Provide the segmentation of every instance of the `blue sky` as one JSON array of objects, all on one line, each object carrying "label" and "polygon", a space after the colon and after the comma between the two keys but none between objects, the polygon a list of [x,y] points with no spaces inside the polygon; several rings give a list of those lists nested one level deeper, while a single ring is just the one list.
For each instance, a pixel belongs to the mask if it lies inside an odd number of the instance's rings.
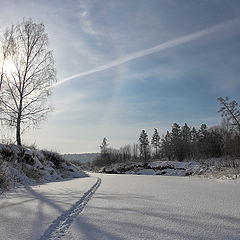
[{"label": "blue sky", "polygon": [[131,0],[61,1],[54,0],[30,1],[6,1],[0,0],[0,30],[4,31],[5,27],[21,21],[23,17],[31,17],[35,22],[44,22],[50,41],[50,48],[55,56],[58,84],[53,89],[53,94],[49,100],[56,110],[49,116],[47,121],[41,124],[39,129],[26,131],[23,136],[24,142],[28,144],[35,143],[40,148],[52,149],[63,153],[72,152],[97,152],[103,137],[107,137],[112,147],[118,147],[130,143],[137,142],[141,130],[145,129],[151,138],[155,126],[162,135],[176,122],[182,125],[186,122],[191,126],[198,126],[202,123],[212,126],[220,123],[222,117],[217,113],[219,106],[216,100],[219,96],[227,96],[240,102],[240,1],[202,0],[164,0]]}]

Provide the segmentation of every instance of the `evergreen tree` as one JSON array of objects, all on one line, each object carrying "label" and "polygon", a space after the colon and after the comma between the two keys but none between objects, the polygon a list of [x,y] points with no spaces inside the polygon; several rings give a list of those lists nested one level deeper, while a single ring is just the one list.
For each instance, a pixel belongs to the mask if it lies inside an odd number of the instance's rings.
[{"label": "evergreen tree", "polygon": [[101,145],[100,146],[101,154],[106,154],[107,152],[107,148],[109,144],[107,143],[107,139],[108,138],[104,137]]},{"label": "evergreen tree", "polygon": [[205,138],[207,135],[207,129],[208,129],[206,124],[201,124],[200,128],[198,132],[199,134],[199,136],[200,140],[201,138]]},{"label": "evergreen tree", "polygon": [[172,127],[171,137],[172,139],[172,145],[173,151],[175,158],[179,160],[179,161],[183,161],[184,157],[183,143],[182,138],[181,130],[180,126],[176,123],[174,123]]},{"label": "evergreen tree", "polygon": [[152,145],[155,149],[155,154],[156,158],[158,156],[158,152],[160,147],[160,137],[156,128],[154,128],[154,131],[151,142]]},{"label": "evergreen tree", "polygon": [[100,167],[105,166],[111,164],[110,153],[110,149],[108,147],[109,144],[107,143],[107,139],[108,138],[104,137],[102,142],[100,146],[98,147],[100,147],[100,151],[101,153],[99,157],[94,161],[94,165]]},{"label": "evergreen tree", "polygon": [[206,124],[201,124],[200,128],[198,132],[198,148],[200,155],[200,157],[208,157],[209,153],[208,155],[209,146],[208,143],[209,145],[208,138],[209,134],[208,133],[208,128]]},{"label": "evergreen tree", "polygon": [[189,157],[190,157],[191,153],[191,131],[188,125],[185,123],[186,124],[182,127],[181,132],[182,138],[183,152],[184,156]]},{"label": "evergreen tree", "polygon": [[170,162],[173,158],[173,152],[171,139],[171,135],[168,130],[164,138],[162,138],[161,150],[163,155],[163,156],[167,157]]},{"label": "evergreen tree", "polygon": [[139,138],[140,155],[140,158],[145,160],[146,162],[150,157],[149,144],[147,132],[146,134],[145,130],[142,130],[142,131]]},{"label": "evergreen tree", "polygon": [[104,137],[101,145],[100,146],[101,154],[101,158],[100,156],[102,163],[105,163],[102,165],[106,165],[109,164],[111,160],[110,157],[108,146],[109,144],[107,143],[107,139],[108,138]]},{"label": "evergreen tree", "polygon": [[195,127],[193,127],[191,131],[191,157],[197,157],[198,155],[198,148],[199,134]]}]

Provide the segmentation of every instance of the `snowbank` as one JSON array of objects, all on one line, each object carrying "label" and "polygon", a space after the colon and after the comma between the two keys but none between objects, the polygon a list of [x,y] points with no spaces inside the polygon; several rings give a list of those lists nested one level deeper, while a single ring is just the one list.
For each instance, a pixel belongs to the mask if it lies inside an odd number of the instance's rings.
[{"label": "snowbank", "polygon": [[204,170],[203,169],[198,163],[194,162],[185,162],[163,161],[154,161],[156,162],[152,162],[146,163],[140,162],[124,164],[114,164],[110,166],[101,168],[99,172],[102,173],[124,174],[129,174],[150,175],[157,175],[178,176],[187,176],[197,174]]},{"label": "snowbank", "polygon": [[13,187],[24,184],[29,184],[42,183],[54,181],[59,181],[68,178],[72,178],[85,177],[87,176],[83,171],[79,169],[74,165],[68,162],[62,157],[59,154],[48,151],[39,151],[37,150],[15,145],[8,145],[0,144],[0,195],[3,190],[8,188]]}]

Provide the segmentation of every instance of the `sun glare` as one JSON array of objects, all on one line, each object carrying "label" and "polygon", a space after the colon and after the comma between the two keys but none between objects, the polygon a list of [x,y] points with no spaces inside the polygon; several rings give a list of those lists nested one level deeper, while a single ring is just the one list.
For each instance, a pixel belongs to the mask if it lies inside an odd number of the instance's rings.
[{"label": "sun glare", "polygon": [[16,68],[14,63],[11,59],[7,59],[4,63],[4,69],[6,74],[10,74],[14,72],[15,72]]}]

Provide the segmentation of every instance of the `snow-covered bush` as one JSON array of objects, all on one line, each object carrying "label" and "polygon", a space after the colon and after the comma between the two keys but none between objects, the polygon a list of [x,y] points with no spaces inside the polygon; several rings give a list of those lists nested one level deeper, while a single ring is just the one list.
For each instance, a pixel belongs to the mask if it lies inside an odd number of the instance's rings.
[{"label": "snow-covered bush", "polygon": [[37,149],[14,145],[15,144],[8,145],[0,144],[0,193],[2,189],[6,189],[9,185],[10,187],[17,186],[20,184],[24,184],[41,183],[52,181],[61,180],[65,178],[70,178],[85,177],[87,176],[79,167],[79,169],[74,165],[66,161],[61,155],[57,153],[44,150],[45,151],[38,151]]},{"label": "snow-covered bush", "polygon": [[8,170],[7,165],[4,161],[0,160],[0,191],[1,193],[1,189],[7,189],[9,186],[10,182],[10,178]]},{"label": "snow-covered bush", "polygon": [[58,168],[62,165],[60,164],[67,161],[59,154],[58,153],[45,150],[43,150],[41,151],[47,160],[50,161]]},{"label": "snow-covered bush", "polygon": [[1,144],[0,147],[0,154],[2,159],[4,159],[4,161],[11,161],[14,156],[14,152],[11,148],[11,145],[5,145]]},{"label": "snow-covered bush", "polygon": [[124,164],[113,164],[110,166],[108,166],[101,168],[99,172],[105,173],[120,174],[129,174],[150,175],[158,175],[179,176],[187,176],[197,174],[200,170],[201,169],[198,163],[194,162],[185,162],[163,161],[155,161],[153,162],[145,163],[139,162]]},{"label": "snow-covered bush", "polygon": [[38,181],[39,180],[43,177],[44,174],[40,171],[37,169],[36,169],[32,166],[28,164],[23,164],[22,166],[22,170],[23,172],[28,178],[33,179]]}]

